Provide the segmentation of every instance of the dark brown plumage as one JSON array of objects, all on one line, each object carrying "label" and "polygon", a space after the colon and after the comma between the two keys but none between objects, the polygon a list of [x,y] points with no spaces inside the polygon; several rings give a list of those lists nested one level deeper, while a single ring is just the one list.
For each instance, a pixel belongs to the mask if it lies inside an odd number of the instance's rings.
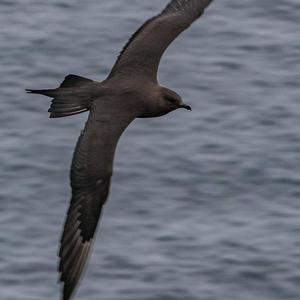
[{"label": "dark brown plumage", "polygon": [[157,81],[157,73],[160,60],[165,50],[175,38],[201,16],[204,10],[212,0],[172,0],[160,14],[147,21],[130,39],[121,52],[108,77],[102,82],[98,82],[75,75],[68,75],[59,88],[44,90],[28,90],[29,93],[40,94],[53,98],[49,111],[52,118],[65,117],[86,111],[90,111],[88,119],[76,146],[71,169],[71,178],[72,196],[61,240],[61,245],[59,253],[60,261],[59,265],[60,279],[63,283],[63,300],[69,300],[74,292],[86,263],[93,242],[94,236],[103,207],[108,197],[113,167],[114,154],[119,138],[128,125],[136,118],[158,117],[180,108],[191,109],[188,105],[184,104],[180,96],[173,91],[160,86]]}]

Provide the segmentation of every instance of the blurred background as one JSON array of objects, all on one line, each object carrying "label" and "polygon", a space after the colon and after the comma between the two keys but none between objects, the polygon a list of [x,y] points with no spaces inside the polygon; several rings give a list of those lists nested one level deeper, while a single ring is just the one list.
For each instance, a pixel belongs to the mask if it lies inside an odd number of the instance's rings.
[{"label": "blurred background", "polygon": [[[159,75],[160,83],[177,91],[193,108],[193,112],[178,111],[160,119],[134,121],[119,143],[110,198],[106,205],[90,265],[75,299],[99,300],[266,300],[299,299],[300,289],[300,86],[300,34],[299,29],[300,5],[298,0],[275,1],[245,0],[239,3],[228,1],[214,1],[203,17],[173,43],[163,58]],[[168,0],[145,1],[139,0],[0,0],[0,187],[0,299],[5,300],[26,300],[59,299],[56,270],[58,243],[70,196],[69,169],[75,143],[86,118],[87,114],[56,120],[48,120],[49,99],[24,93],[25,88],[39,89],[57,87],[66,74],[73,73],[97,80],[104,79],[126,40],[146,19],[160,12]]]}]

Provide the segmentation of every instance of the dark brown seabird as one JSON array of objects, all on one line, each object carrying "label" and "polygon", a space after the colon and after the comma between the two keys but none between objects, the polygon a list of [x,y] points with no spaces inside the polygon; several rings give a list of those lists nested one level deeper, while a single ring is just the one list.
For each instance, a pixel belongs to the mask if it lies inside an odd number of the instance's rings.
[{"label": "dark brown seabird", "polygon": [[180,96],[170,89],[160,86],[157,80],[157,73],[160,60],[165,50],[176,37],[200,17],[212,0],[172,0],[160,14],[147,21],[130,39],[121,52],[108,77],[102,83],[74,75],[68,75],[58,88],[45,90],[26,90],[30,93],[40,94],[53,98],[49,111],[51,118],[65,117],[87,111],[90,112],[85,127],[80,136],[75,150],[70,173],[72,196],[61,240],[59,256],[60,260],[59,267],[60,279],[63,283],[62,300],[70,299],[79,280],[87,260],[103,205],[108,197],[111,178],[113,171],[113,159],[117,143],[122,133],[135,118],[141,118],[158,117],[180,108],[191,110],[190,106],[184,104]]}]

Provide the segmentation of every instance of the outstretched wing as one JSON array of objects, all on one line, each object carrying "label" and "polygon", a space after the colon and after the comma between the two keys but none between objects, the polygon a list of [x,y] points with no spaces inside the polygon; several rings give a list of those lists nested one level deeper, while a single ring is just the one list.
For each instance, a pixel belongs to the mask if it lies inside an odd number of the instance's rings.
[{"label": "outstretched wing", "polygon": [[64,284],[63,291],[63,300],[69,300],[79,280],[88,257],[102,208],[108,196],[114,155],[117,143],[122,133],[132,120],[127,116],[120,115],[107,112],[102,115],[91,110],[90,115],[85,127],[80,136],[74,154],[71,170],[71,178],[72,196],[61,240],[61,245],[59,255],[60,259],[59,270],[61,276],[60,279]]},{"label": "outstretched wing", "polygon": [[150,79],[156,81],[158,68],[160,60],[164,52],[169,45],[177,36],[191,25],[194,21],[200,17],[212,0],[172,0],[160,14],[147,21],[130,39],[123,49],[111,71],[109,78],[120,72],[138,73],[139,77],[145,75]]}]

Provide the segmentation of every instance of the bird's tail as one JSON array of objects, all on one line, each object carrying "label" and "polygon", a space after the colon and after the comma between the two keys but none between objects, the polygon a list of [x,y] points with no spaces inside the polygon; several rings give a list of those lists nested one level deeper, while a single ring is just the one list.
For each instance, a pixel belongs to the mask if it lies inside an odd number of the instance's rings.
[{"label": "bird's tail", "polygon": [[26,90],[28,93],[46,95],[44,96],[53,97],[52,102],[48,111],[50,112],[50,118],[57,118],[64,117],[81,113],[89,110],[92,102],[92,99],[88,92],[86,86],[95,81],[75,75],[67,75],[59,87],[55,89],[37,90]]}]

